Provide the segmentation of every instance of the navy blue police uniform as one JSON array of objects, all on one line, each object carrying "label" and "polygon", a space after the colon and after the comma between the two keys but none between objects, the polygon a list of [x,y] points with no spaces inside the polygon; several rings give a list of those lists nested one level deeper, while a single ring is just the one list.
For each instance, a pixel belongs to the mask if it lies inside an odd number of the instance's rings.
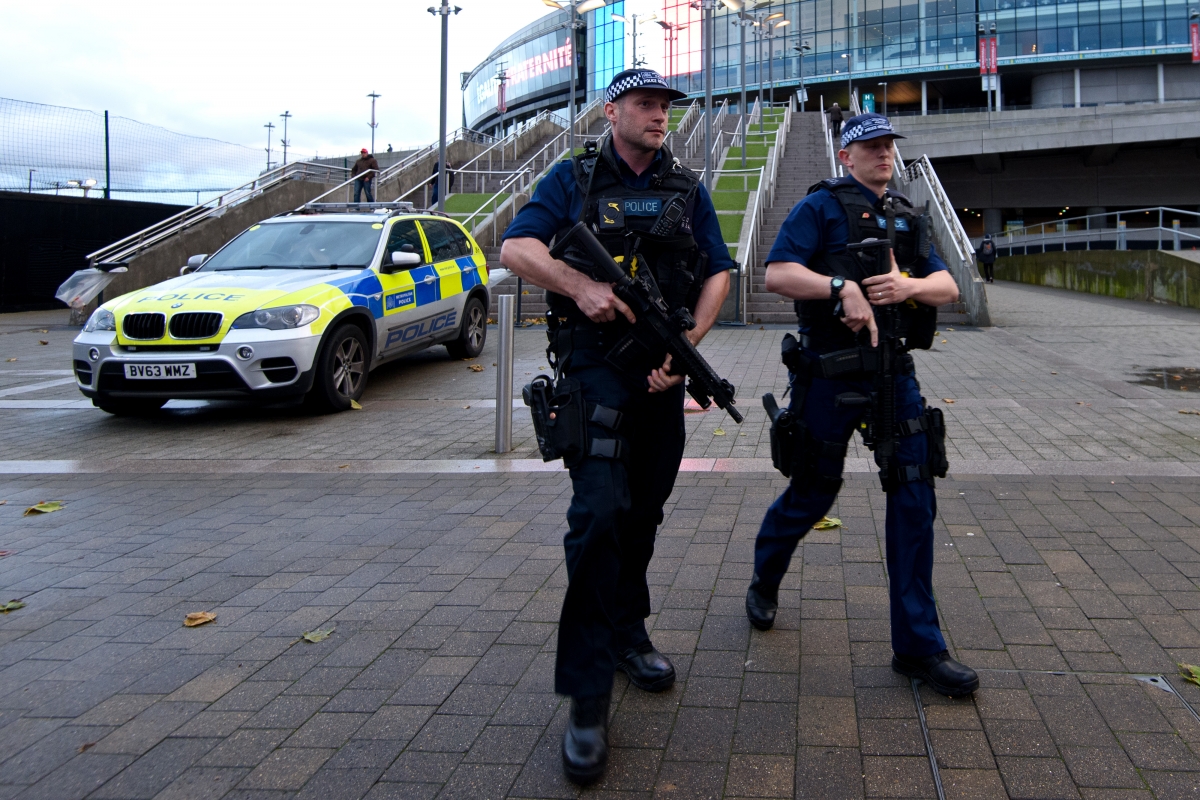
[{"label": "navy blue police uniform", "polygon": [[[837,317],[833,298],[827,301],[797,301],[800,348],[793,363],[807,366],[789,371],[790,411],[808,437],[788,488],[767,510],[755,542],[754,579],[747,597],[747,611],[754,626],[765,630],[773,624],[778,588],[800,541],[831,508],[840,489],[847,445],[855,430],[861,430],[868,411],[863,406],[838,403],[838,396],[870,396],[875,389],[871,371],[872,355],[865,327],[857,336]],[[944,435],[940,411],[926,408],[909,354],[901,355],[895,381],[895,410],[899,433],[889,476],[883,476],[887,498],[885,527],[892,647],[898,658],[919,662],[944,653],[946,645],[940,629],[932,582],[933,522],[937,512],[933,477],[944,472]],[[901,194],[888,189],[882,199],[851,176],[818,183],[786,218],[766,262],[796,262],[822,274],[839,275],[836,265],[850,242],[889,237],[887,203],[913,211]],[[896,257],[902,271],[921,279],[948,268],[928,239],[926,221],[914,212],[892,217],[893,233],[909,242],[908,248],[897,246]],[[869,132],[877,115],[866,115],[847,121],[843,140],[862,133],[864,116]],[[932,333],[935,311],[926,308],[927,335]],[[967,683],[948,686],[953,694],[975,688]],[[838,371],[824,366],[839,361],[854,368]],[[820,360],[834,352],[839,358]]]},{"label": "navy blue police uniform", "polygon": [[[564,545],[569,582],[560,617],[554,691],[576,698],[608,697],[615,672],[629,656],[653,651],[644,621],[651,611],[646,575],[664,505],[674,486],[684,447],[683,385],[664,392],[649,393],[647,375],[664,364],[665,351],[619,363],[612,354],[631,328],[623,316],[605,324],[590,321],[570,299],[548,292],[550,355],[558,377],[579,382],[588,411],[586,455],[568,464],[573,490]],[[668,305],[693,307],[706,278],[734,267],[708,191],[664,146],[646,171],[636,175],[616,152],[608,135],[582,155],[553,167],[504,233],[504,239],[534,238],[548,245],[579,221],[587,221],[610,253],[624,265],[635,267],[638,256],[653,270]],[[677,227],[661,238],[648,232],[673,198],[685,206]],[[618,75],[607,99],[639,85],[667,89],[660,76],[639,84],[639,76],[654,72],[639,69]],[[674,679],[673,667],[669,675],[647,689],[665,689]]]}]

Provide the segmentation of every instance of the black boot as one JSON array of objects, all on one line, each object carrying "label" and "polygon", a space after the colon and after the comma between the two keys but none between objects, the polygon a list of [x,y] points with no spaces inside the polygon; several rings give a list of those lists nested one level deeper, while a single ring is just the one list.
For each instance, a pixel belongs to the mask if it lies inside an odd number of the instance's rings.
[{"label": "black boot", "polygon": [[597,780],[603,775],[608,757],[608,720],[610,695],[571,699],[570,716],[563,740],[562,755],[565,775],[572,782],[581,785],[587,785]]},{"label": "black boot", "polygon": [[757,574],[754,574],[752,581],[748,589],[746,599],[746,610],[748,618],[753,627],[761,631],[769,630],[773,626],[778,606],[777,597],[779,588],[765,585]]},{"label": "black boot", "polygon": [[956,661],[949,656],[948,651],[944,650],[939,653],[923,657],[904,656],[894,653],[891,667],[894,671],[908,677],[921,679],[937,692],[953,698],[964,697],[974,692],[979,686],[978,675],[974,670]]},{"label": "black boot", "polygon": [[643,690],[651,692],[660,692],[670,688],[674,684],[676,676],[675,670],[669,659],[655,649],[651,643],[648,642],[641,646],[622,651],[618,656],[617,669],[625,673],[633,684]]}]

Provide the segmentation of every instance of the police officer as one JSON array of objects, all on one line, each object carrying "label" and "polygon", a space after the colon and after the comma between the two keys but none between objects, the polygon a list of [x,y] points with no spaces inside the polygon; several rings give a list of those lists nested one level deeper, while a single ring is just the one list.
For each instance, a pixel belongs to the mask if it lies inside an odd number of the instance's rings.
[{"label": "police officer", "polygon": [[[878,368],[879,333],[873,308],[893,304],[910,317],[909,346],[924,333],[927,348],[936,322],[936,306],[958,299],[957,285],[928,240],[927,223],[900,194],[887,188],[894,171],[896,133],[885,116],[869,113],[850,118],[845,124],[838,156],[849,175],[819,183],[790,211],[767,259],[766,288],[795,300],[800,323],[799,349],[790,360],[791,418],[800,422],[790,485],[767,511],[755,542],[755,572],[745,601],[749,621],[760,630],[770,629],[776,616],[778,588],[800,539],[827,513],[838,495],[847,443],[867,412],[847,399],[868,397],[875,387],[872,370]],[[895,380],[896,423],[899,437],[888,476],[880,474],[887,490],[886,545],[894,671],[922,679],[941,694],[962,697],[978,688],[977,673],[950,658],[940,630],[932,585],[933,525],[936,509],[933,476],[944,473],[944,432],[940,409],[926,409],[908,354],[903,354]],[[894,239],[891,274],[858,276],[846,244],[884,237]]]},{"label": "police officer", "polygon": [[547,288],[550,353],[559,380],[578,381],[588,412],[586,454],[569,466],[573,489],[564,542],[569,583],[560,616],[554,690],[571,698],[570,716],[561,751],[566,777],[582,785],[601,777],[606,763],[609,701],[615,668],[625,672],[635,686],[648,691],[664,691],[675,683],[675,668],[651,643],[644,622],[651,610],[646,574],[663,508],[676,480],[684,445],[682,376],[672,375],[666,349],[651,353],[625,347],[635,316],[610,288],[549,255],[548,245],[580,221],[588,223],[604,246],[625,268],[650,269],[670,309],[690,308],[698,325],[688,335],[696,344],[713,325],[729,287],[728,270],[733,267],[711,199],[695,173],[681,166],[664,145],[671,101],[685,97],[651,69],[633,69],[617,74],[606,91],[604,111],[612,130],[578,156],[553,168],[505,232],[500,262],[530,283]]}]

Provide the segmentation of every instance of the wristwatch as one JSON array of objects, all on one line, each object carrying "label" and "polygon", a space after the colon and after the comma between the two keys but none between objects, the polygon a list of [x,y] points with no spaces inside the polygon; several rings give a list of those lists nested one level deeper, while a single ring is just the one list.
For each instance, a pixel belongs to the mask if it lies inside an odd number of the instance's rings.
[{"label": "wristwatch", "polygon": [[833,276],[830,283],[831,300],[836,301],[840,299],[840,293],[845,285],[846,281],[842,276]]}]

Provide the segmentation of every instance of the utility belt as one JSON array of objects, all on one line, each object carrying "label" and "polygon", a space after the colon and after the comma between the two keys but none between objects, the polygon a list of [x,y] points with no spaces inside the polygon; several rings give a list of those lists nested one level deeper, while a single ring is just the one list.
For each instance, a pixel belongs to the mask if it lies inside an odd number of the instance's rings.
[{"label": "utility belt", "polygon": [[[780,408],[773,395],[768,393],[763,396],[763,404],[771,423],[770,440],[773,466],[792,481],[798,491],[835,494],[840,490],[848,442],[835,442],[818,438],[803,421],[804,404],[813,379],[817,377],[846,380],[862,379],[878,369],[878,355],[872,347],[857,347],[813,357],[803,351],[802,344],[808,337],[786,334],[782,344],[782,360],[792,374],[793,410]],[[927,436],[928,456],[926,464],[911,466],[893,465],[886,476],[880,476],[885,490],[889,492],[903,483],[926,481],[932,484],[935,477],[944,477],[948,469],[945,445],[945,423],[941,409],[926,407],[922,415],[896,422],[897,437],[905,437],[923,433]],[[898,365],[900,374],[913,374],[912,357],[906,354]],[[875,442],[867,440],[868,445],[873,451]]]},{"label": "utility belt", "polygon": [[666,358],[667,349],[661,342],[638,327],[630,325],[622,318],[610,323],[597,324],[589,320],[577,321],[568,318],[565,322],[556,319],[548,332],[549,345],[546,354],[558,372],[569,362],[571,354],[577,350],[605,350],[604,360],[611,366],[634,379],[643,379],[653,370],[661,367]]}]

